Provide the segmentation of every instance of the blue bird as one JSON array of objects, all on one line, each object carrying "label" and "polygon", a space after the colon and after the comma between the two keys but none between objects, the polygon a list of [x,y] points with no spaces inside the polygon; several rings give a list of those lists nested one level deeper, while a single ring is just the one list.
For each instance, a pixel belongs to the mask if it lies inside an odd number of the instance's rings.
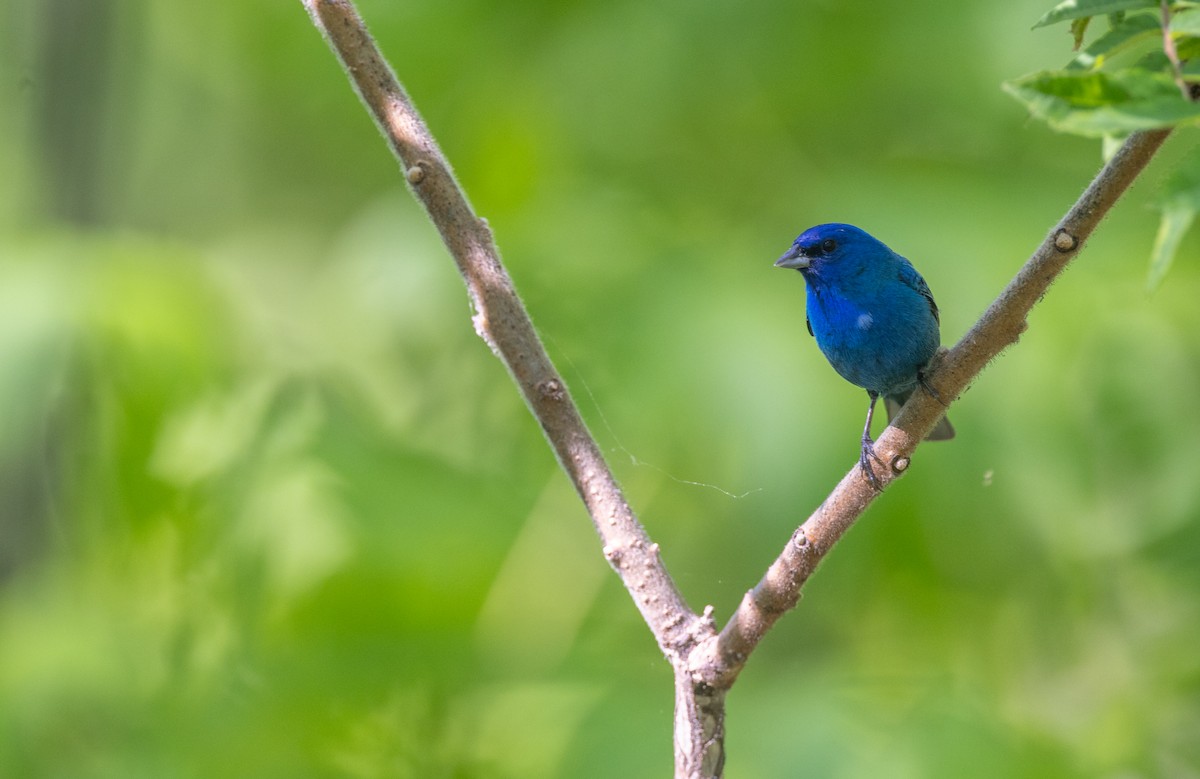
[{"label": "blue bird", "polygon": [[[872,486],[880,487],[869,460],[881,462],[875,454],[870,429],[876,402],[882,395],[890,422],[919,384],[940,401],[936,392],[925,382],[923,371],[940,347],[939,312],[928,286],[910,262],[861,229],[850,225],[833,223],[816,226],[802,233],[775,266],[799,270],[807,284],[807,329],[831,365],[843,378],[867,391],[870,400],[861,443],[860,465]],[[943,417],[928,435],[927,440],[946,440],[955,436],[951,424]]]}]

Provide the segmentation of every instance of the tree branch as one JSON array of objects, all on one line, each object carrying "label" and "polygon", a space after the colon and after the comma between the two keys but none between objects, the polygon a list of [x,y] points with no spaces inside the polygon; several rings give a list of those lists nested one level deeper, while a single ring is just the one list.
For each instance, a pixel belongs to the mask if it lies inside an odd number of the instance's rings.
[{"label": "tree branch", "polygon": [[[669,576],[659,552],[629,506],[561,378],[550,361],[504,267],[487,223],[475,215],[434,139],[376,47],[350,0],[302,0],[312,19],[327,40],[403,168],[408,185],[439,230],[464,279],[473,306],[476,331],[508,369],[585,506],[602,541],[604,555],[619,576],[676,673],[676,777],[718,777],[723,772],[724,697],[759,642],[781,616],[797,604],[801,588],[833,546],[879,494],[855,466],[803,524],[718,635],[708,606],[702,616],[691,610]],[[1139,174],[1170,132],[1165,130],[1133,134],[971,330],[939,360],[928,378],[942,399],[953,400],[964,391],[987,364],[1025,331],[1027,314],[1079,250],[1106,213]],[[887,468],[880,478],[883,489],[905,471],[916,448],[946,409],[927,393],[918,391],[874,445]]]},{"label": "tree branch", "polygon": [[658,544],[653,543],[628,504],[600,450],[587,429],[566,386],[547,355],[505,269],[487,223],[475,215],[429,129],[391,71],[350,0],[302,0],[313,21],[329,43],[404,170],[406,181],[436,226],[464,278],[475,313],[474,328],[509,371],[565,471],[583,501],[604,546],[604,554],[629,591],[662,650],[670,659],[685,657],[704,631],[705,620],[690,610],[661,561]]},{"label": "tree branch", "polygon": [[[1129,138],[977,322],[939,362],[928,378],[942,399],[955,400],[1002,350],[1016,342],[1027,326],[1028,313],[1077,254],[1094,229],[1140,173],[1170,133],[1170,129],[1136,133]],[[755,588],[748,592],[720,635],[699,647],[690,660],[696,679],[718,688],[731,685],[755,647],[778,618],[797,604],[801,588],[830,549],[878,495],[856,466],[844,477],[831,494],[801,526]],[[946,409],[926,392],[917,392],[875,443],[876,452],[889,467],[881,479],[883,489],[909,467],[912,454]]]}]

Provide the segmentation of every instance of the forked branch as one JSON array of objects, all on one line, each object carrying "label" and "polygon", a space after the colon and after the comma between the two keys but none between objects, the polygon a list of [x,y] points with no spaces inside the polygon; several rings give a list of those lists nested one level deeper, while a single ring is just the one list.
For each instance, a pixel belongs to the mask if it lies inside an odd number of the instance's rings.
[{"label": "forked branch", "polygon": [[[475,311],[474,328],[507,367],[584,504],[601,539],[605,557],[619,575],[676,674],[676,777],[720,777],[724,761],[724,697],[755,648],[781,615],[796,606],[801,588],[832,547],[879,494],[854,466],[817,510],[801,525],[756,587],[749,592],[719,635],[707,608],[701,616],[690,609],[669,575],[660,554],[625,499],[596,442],[589,433],[566,386],[549,359],[503,265],[488,225],[474,213],[433,137],[375,45],[350,0],[302,0],[314,23],[322,32],[402,166],[406,181],[437,227],[465,281]],[[965,390],[986,365],[1025,330],[1027,314],[1072,259],[1106,213],[1139,174],[1170,132],[1165,130],[1133,134],[969,332],[940,361],[928,378],[941,397],[950,402]],[[946,409],[926,393],[918,392],[874,446],[888,468],[881,478],[883,488],[906,470],[913,452]]]}]

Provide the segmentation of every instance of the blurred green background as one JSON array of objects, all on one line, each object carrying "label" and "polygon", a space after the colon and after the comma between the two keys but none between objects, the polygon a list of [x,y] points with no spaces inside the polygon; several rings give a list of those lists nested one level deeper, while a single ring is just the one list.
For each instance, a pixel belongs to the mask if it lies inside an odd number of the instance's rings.
[{"label": "blurred green background", "polygon": [[[472,331],[463,285],[350,87],[299,3],[12,0],[0,8],[0,777],[651,777],[671,772],[671,673],[605,561],[585,515],[501,366]],[[803,328],[803,281],[770,265],[802,229],[827,220],[859,223],[914,261],[937,295],[947,344],[964,332],[1097,171],[1099,144],[1048,132],[998,89],[1001,81],[1069,59],[1067,29],[1029,30],[1048,0],[995,3],[386,1],[363,0],[360,8],[498,239],[514,279],[627,492],[693,607],[712,604],[722,622],[806,516],[854,462],[865,396],[832,373]],[[953,407],[956,441],[921,448],[913,467],[847,536],[753,659],[729,698],[728,771],[736,777],[1200,777],[1200,306],[1200,240],[1190,235],[1162,288],[1145,293],[1156,186],[1196,138],[1179,132],[1031,318],[1031,329]]]}]

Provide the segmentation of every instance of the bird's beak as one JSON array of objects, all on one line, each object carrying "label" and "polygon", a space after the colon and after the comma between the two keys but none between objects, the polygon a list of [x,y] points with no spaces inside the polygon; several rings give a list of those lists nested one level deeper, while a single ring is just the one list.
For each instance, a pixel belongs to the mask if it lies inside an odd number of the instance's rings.
[{"label": "bird's beak", "polygon": [[794,244],[787,252],[773,264],[777,267],[792,269],[803,269],[809,267],[810,263],[809,258],[802,253],[801,249]]}]

